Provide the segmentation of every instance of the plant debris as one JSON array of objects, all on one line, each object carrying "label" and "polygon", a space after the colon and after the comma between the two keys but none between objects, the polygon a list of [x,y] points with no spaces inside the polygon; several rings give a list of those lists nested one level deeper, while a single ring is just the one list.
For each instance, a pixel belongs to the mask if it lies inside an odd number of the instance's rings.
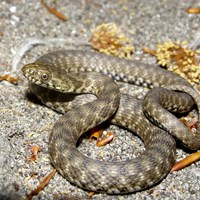
[{"label": "plant debris", "polygon": [[19,78],[15,78],[7,74],[8,75],[0,75],[0,82],[5,80],[6,81],[7,81],[15,85],[17,85],[20,79]]},{"label": "plant debris", "polygon": [[174,163],[176,164],[172,167],[171,172],[180,170],[181,169],[182,169],[187,166],[193,163],[198,161],[199,159],[200,161],[200,152],[196,152],[192,154],[183,159],[176,163]]},{"label": "plant debris", "polygon": [[89,192],[89,198],[92,198],[96,193],[92,191],[93,192]]},{"label": "plant debris", "polygon": [[37,157],[38,152],[42,150],[41,149],[39,146],[35,145],[33,146],[31,146],[31,151],[32,155],[29,157],[28,158],[29,161],[35,161]]},{"label": "plant debris", "polygon": [[28,194],[28,200],[32,200],[32,198],[33,196],[38,194],[49,182],[55,174],[56,173],[56,169],[53,169],[42,181],[36,189],[32,191]]},{"label": "plant debris", "polygon": [[100,139],[97,140],[96,144],[99,148],[100,147],[104,146],[112,141],[114,137],[114,134],[111,132],[107,132],[106,136],[104,138]]},{"label": "plant debris", "polygon": [[185,119],[187,118],[183,117],[180,119],[181,122],[185,124],[190,131],[192,131],[194,128],[196,131],[197,127],[198,118],[196,117],[193,118],[189,121]]},{"label": "plant debris", "polygon": [[67,17],[58,11],[55,7],[51,7],[46,4],[44,0],[41,0],[41,4],[45,7],[46,7],[49,12],[53,14],[60,19],[64,21],[67,21]]},{"label": "plant debris", "polygon": [[105,123],[101,124],[91,129],[91,134],[89,138],[90,142],[91,141],[94,139],[98,140],[96,142],[96,146],[99,147],[104,146],[112,141],[114,137],[114,134],[111,132],[107,132],[104,138],[101,138],[102,135],[104,130],[105,130]]},{"label": "plant debris", "polygon": [[200,14],[200,7],[189,7],[186,11],[190,14]]},{"label": "plant debris", "polygon": [[94,139],[99,139],[102,135],[104,129],[105,129],[102,124],[99,125],[91,129],[90,132],[91,136],[90,134],[89,140],[92,141]]},{"label": "plant debris", "polygon": [[169,41],[170,42],[165,42],[162,44],[158,44],[157,46],[157,50],[153,50],[145,47],[144,46],[143,51],[152,55],[156,57],[160,65],[167,68],[170,71],[172,71],[178,74],[187,80],[192,84],[196,83],[199,84],[200,80],[200,66],[199,59],[200,51],[194,51],[186,47],[184,42],[182,43],[176,42],[178,43],[176,43]]},{"label": "plant debris", "polygon": [[126,58],[130,59],[131,58],[131,54],[134,53],[135,49],[133,45],[131,44],[131,40],[124,35],[119,27],[117,27],[117,25],[113,23],[106,23],[98,26],[91,32],[93,32],[91,37],[89,40],[89,41],[92,45],[92,47],[100,52],[110,55],[115,55],[122,58]]}]

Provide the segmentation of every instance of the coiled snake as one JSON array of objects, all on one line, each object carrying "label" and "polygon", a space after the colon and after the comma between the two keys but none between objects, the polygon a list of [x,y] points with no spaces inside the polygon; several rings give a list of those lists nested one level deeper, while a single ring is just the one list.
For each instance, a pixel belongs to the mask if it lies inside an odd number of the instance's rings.
[{"label": "coiled snake", "polygon": [[[200,146],[200,124],[198,127],[196,133],[191,133],[171,112],[183,113],[189,110],[196,104],[199,111],[200,108],[200,96],[187,81],[177,75],[163,69],[134,61],[131,61],[88,51],[74,50],[64,50],[50,53],[41,57],[35,62],[24,66],[22,71],[29,81],[30,85],[30,89],[45,105],[65,114],[55,123],[49,138],[49,150],[51,161],[55,167],[67,180],[76,185],[89,191],[104,192],[111,194],[135,192],[149,187],[155,184],[161,180],[167,175],[175,161],[175,139],[170,135],[173,135],[187,147],[191,149],[198,149]],[[127,128],[137,133],[143,141],[146,149],[140,156],[132,160],[117,162],[106,162],[94,160],[85,156],[77,150],[76,145],[78,139],[84,132],[108,119],[113,123]],[[116,80],[138,85],[142,85],[153,89],[149,91],[142,101],[130,96],[120,94],[117,84],[111,79],[108,76]],[[65,93],[91,93],[97,96],[95,100],[88,102],[69,97]],[[149,120],[145,117],[148,116]]]}]

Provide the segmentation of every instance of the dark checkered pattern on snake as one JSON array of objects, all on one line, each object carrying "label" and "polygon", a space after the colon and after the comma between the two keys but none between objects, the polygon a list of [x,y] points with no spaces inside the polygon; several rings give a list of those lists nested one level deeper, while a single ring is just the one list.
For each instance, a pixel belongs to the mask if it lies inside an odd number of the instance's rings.
[{"label": "dark checkered pattern on snake", "polygon": [[[111,194],[128,193],[146,189],[162,180],[169,172],[175,161],[175,141],[172,135],[186,147],[195,150],[200,148],[200,125],[195,133],[190,132],[171,112],[183,113],[188,111],[195,105],[200,109],[200,96],[187,81],[175,74],[158,67],[156,67],[134,61],[130,61],[89,51],[73,50],[63,50],[50,53],[41,57],[35,62],[24,66],[22,70],[29,81],[30,85],[30,90],[47,106],[64,114],[55,124],[49,138],[49,151],[52,163],[55,167],[67,180],[76,185],[89,191],[104,192]],[[85,156],[77,150],[76,145],[78,139],[83,133],[106,120],[110,120],[111,123],[124,127],[138,134],[140,138],[144,141],[145,151],[138,157],[134,159],[120,162],[106,162],[95,160]],[[139,100],[134,97],[119,93],[118,86],[113,80],[126,82],[132,84],[142,85],[151,89],[146,95],[143,100]],[[76,93],[80,94],[93,93],[97,98],[89,103],[87,98],[77,99],[68,95],[67,93]]]}]

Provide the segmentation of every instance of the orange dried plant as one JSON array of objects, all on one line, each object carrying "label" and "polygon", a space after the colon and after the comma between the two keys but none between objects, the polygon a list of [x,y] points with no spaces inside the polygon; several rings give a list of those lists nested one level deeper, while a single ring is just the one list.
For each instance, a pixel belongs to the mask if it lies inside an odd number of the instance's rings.
[{"label": "orange dried plant", "polygon": [[161,66],[165,67],[169,70],[174,72],[178,74],[187,80],[192,84],[197,83],[197,85],[200,81],[200,66],[199,59],[200,51],[195,51],[190,49],[186,47],[186,43],[178,43],[180,42],[175,43],[170,41],[169,42],[165,42],[162,44],[158,44],[157,46],[157,50],[152,50],[147,48],[143,48],[144,51],[153,55],[157,58],[158,62]]},{"label": "orange dried plant", "polygon": [[131,55],[134,51],[134,47],[131,43],[131,40],[124,35],[119,27],[117,27],[117,25],[113,23],[106,23],[98,26],[91,32],[93,32],[91,37],[89,40],[89,41],[92,45],[93,48],[101,52],[109,55],[111,54],[116,56],[130,59]]}]

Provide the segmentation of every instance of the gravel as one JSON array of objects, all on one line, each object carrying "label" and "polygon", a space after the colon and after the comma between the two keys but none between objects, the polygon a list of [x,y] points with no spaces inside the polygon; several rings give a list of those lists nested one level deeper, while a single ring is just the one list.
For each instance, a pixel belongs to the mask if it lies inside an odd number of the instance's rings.
[{"label": "gravel", "polygon": [[[136,50],[133,59],[140,60],[147,63],[155,64],[154,58],[142,52],[141,46],[146,46],[154,49],[158,42],[163,42],[168,40],[177,41],[187,41],[195,47],[194,41],[198,42],[199,34],[200,15],[190,14],[185,12],[186,8],[200,6],[200,2],[183,0],[182,1],[166,0],[159,1],[151,0],[147,1],[143,0],[136,0],[132,1],[128,0],[109,1],[101,0],[90,0],[56,1],[56,7],[69,18],[66,22],[62,21],[51,14],[41,5],[40,1],[28,0],[1,0],[0,5],[0,74],[4,74],[10,71],[13,59],[22,44],[27,43],[27,38],[39,38],[45,41],[48,38],[63,38],[67,42],[56,44],[55,42],[49,45],[38,45],[27,52],[17,67],[17,70],[11,75],[18,76],[21,80],[17,86],[4,81],[0,82],[0,190],[0,199],[25,199],[27,194],[37,186],[46,175],[53,169],[49,161],[48,148],[47,150],[48,135],[53,125],[60,115],[39,104],[36,104],[28,100],[25,95],[27,87],[27,82],[23,77],[20,69],[23,64],[33,61],[39,56],[54,49],[62,49],[70,48],[88,41],[92,29],[101,23],[113,22],[122,28],[123,32],[131,38]],[[126,195],[115,195],[97,194],[93,196],[93,199],[104,199],[108,200],[115,199],[121,200],[126,199],[188,199],[192,200],[199,199],[200,195],[200,161],[182,170],[168,175],[162,182],[148,190]],[[105,160],[123,160],[133,158],[138,155],[144,150],[143,143],[131,133],[112,125],[107,128],[114,131],[116,136],[113,142],[101,148],[96,147],[94,142],[89,142],[86,137],[82,141],[79,147],[80,151],[93,158]],[[72,185],[57,173],[47,186],[36,196],[32,199],[89,199],[88,192],[85,191]],[[28,162],[27,159],[31,154],[30,148],[34,145],[39,145],[42,149],[35,162]],[[177,161],[190,153],[181,147],[177,151]],[[141,91],[140,87],[136,92],[134,87],[125,86],[122,90],[137,94]],[[47,0],[45,2],[52,6],[53,1]]]}]

